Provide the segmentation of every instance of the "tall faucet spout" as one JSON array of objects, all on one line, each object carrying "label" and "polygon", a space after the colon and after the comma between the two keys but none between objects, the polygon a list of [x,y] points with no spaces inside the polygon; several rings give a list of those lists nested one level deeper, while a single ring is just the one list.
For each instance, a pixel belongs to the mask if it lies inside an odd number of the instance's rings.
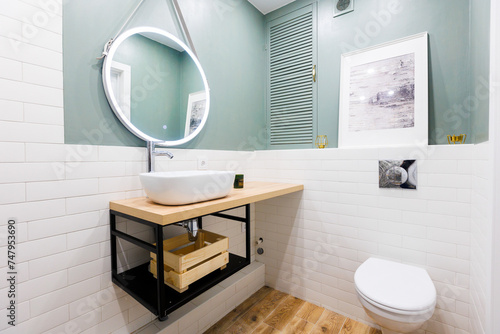
[{"label": "tall faucet spout", "polygon": [[171,159],[175,156],[170,152],[165,150],[155,150],[154,154],[157,156],[166,156]]},{"label": "tall faucet spout", "polygon": [[155,156],[166,156],[171,159],[175,156],[170,152],[166,150],[157,150],[155,147],[155,142],[149,141],[147,142],[148,168],[148,172],[154,172],[155,168]]}]

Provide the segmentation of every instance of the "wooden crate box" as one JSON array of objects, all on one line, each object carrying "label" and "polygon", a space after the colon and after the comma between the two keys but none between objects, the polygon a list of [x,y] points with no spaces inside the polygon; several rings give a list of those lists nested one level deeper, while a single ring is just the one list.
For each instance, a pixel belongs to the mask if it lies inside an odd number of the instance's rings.
[{"label": "wooden crate box", "polygon": [[[189,285],[197,280],[218,269],[224,269],[229,261],[229,252],[228,254],[229,243],[227,237],[203,230],[199,230],[197,240],[194,242],[189,241],[188,234],[180,235],[163,241],[164,269],[164,280],[167,285],[179,292],[183,292],[187,290]],[[151,253],[151,259],[149,269],[156,279],[157,276],[157,269],[156,254]]]}]

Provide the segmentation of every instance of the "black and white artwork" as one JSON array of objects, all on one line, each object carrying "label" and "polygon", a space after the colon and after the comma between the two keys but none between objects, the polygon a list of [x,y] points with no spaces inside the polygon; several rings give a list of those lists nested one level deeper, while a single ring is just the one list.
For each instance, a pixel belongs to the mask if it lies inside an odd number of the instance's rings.
[{"label": "black and white artwork", "polygon": [[428,36],[426,32],[362,49],[342,54],[341,63],[339,114],[339,148],[412,146],[416,145],[425,146],[428,142]]},{"label": "black and white artwork", "polygon": [[189,94],[185,131],[185,138],[197,130],[204,118],[207,104],[206,95],[204,91]]},{"label": "black and white artwork", "polygon": [[413,189],[417,189],[417,167],[416,160],[379,160],[379,188],[394,188]]},{"label": "black and white artwork", "polygon": [[204,115],[206,103],[206,100],[200,100],[202,101],[197,101],[192,104],[191,107],[191,116],[189,122],[189,134],[193,133],[198,127],[200,125]]},{"label": "black and white artwork", "polygon": [[365,131],[387,129],[413,128],[415,124],[415,55],[412,53],[352,67],[350,78],[349,110],[348,131]]}]

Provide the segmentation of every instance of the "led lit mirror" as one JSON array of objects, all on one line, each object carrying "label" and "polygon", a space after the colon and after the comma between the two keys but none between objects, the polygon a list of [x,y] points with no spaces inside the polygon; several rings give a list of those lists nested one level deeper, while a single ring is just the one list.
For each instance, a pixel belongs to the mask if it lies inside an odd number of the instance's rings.
[{"label": "led lit mirror", "polygon": [[105,92],[110,105],[118,118],[130,131],[143,140],[156,142],[157,145],[172,146],[184,144],[198,135],[206,122],[209,113],[210,99],[209,89],[205,74],[195,55],[182,41],[165,31],[150,27],[140,27],[126,31],[114,40],[104,61],[102,74]]}]

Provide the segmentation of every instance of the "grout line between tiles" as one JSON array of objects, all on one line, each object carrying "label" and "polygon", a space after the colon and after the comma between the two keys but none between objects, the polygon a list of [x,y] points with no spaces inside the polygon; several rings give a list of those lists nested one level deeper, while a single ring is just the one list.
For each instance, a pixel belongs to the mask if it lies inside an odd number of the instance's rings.
[{"label": "grout line between tiles", "polygon": [[339,334],[341,333],[344,326],[347,320],[348,318],[349,320],[349,318],[345,316],[345,318],[341,326],[340,325],[340,329],[338,333]]},{"label": "grout line between tiles", "polygon": [[[273,310],[271,310],[267,317],[266,317],[260,322],[256,328],[258,328],[261,324],[265,323],[265,321],[280,305],[288,298],[289,294],[287,294],[287,296],[283,298],[283,300],[279,303],[276,306]],[[278,330],[272,326],[269,327],[271,327],[276,330]],[[255,331],[257,329],[254,329],[254,333]],[[281,332],[280,330],[279,332]]]},{"label": "grout line between tiles", "polygon": [[[255,332],[258,327],[264,323],[265,323],[265,321],[275,310],[279,308],[279,306],[289,297],[287,296],[292,296],[288,294],[286,294],[286,295],[281,302],[277,304],[275,308],[271,310],[267,317],[264,318],[255,328],[252,332],[253,333]],[[282,332],[272,326],[267,325],[270,327],[276,330],[281,333]],[[248,310],[247,312],[244,313],[248,313]]]}]

